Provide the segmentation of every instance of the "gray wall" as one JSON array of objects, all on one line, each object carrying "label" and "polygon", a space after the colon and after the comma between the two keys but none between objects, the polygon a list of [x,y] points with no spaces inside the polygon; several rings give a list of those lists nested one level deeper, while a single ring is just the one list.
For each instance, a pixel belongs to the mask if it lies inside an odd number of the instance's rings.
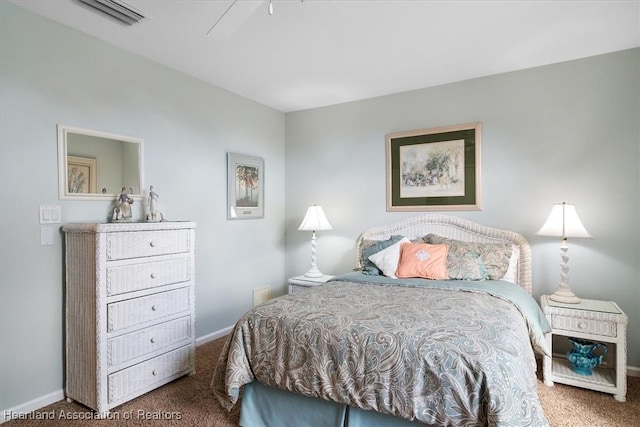
[{"label": "gray wall", "polygon": [[[390,132],[477,121],[483,121],[483,211],[455,213],[484,224],[518,230],[532,241],[534,261],[535,296],[554,291],[559,277],[559,242],[533,235],[547,217],[552,204],[564,200],[576,203],[584,224],[596,239],[570,241],[572,288],[582,297],[616,300],[629,315],[629,364],[640,367],[640,129],[640,49],[325,108],[284,115],[41,18],[0,1],[0,188],[1,192],[0,287],[0,408],[7,409],[63,389],[63,257],[61,236],[56,234],[53,246],[39,246],[38,205],[61,204],[64,222],[106,221],[110,203],[59,201],[57,191],[56,123],[144,138],[145,181],[160,193],[159,208],[171,219],[197,221],[197,333],[199,338],[230,326],[251,304],[252,288],[271,284],[273,294],[283,293],[285,277],[306,272],[310,261],[310,234],[296,230],[309,204],[322,204],[335,230],[318,233],[318,264],[325,273],[345,272],[354,266],[356,237],[364,229],[408,217],[411,213],[387,213],[385,209],[384,135]],[[226,152],[235,152],[264,157],[266,165],[265,220],[226,221]],[[134,205],[134,214],[142,218],[141,205]]]},{"label": "gray wall", "polygon": [[[66,125],[144,138],[145,184],[153,186],[160,196],[158,208],[171,220],[192,220],[196,222],[196,299],[197,337],[202,337],[232,325],[252,304],[253,288],[271,285],[273,292],[284,292],[284,114],[204,83],[30,13],[5,2],[0,2],[0,89],[1,229],[0,286],[1,296],[0,411],[63,389],[63,241],[57,232],[53,246],[40,246],[39,205],[61,205],[63,222],[106,222],[111,204],[107,202],[58,201],[56,124]],[[265,158],[266,186],[265,219],[230,221],[226,220],[226,152],[242,153]],[[137,218],[143,218],[142,202],[132,205]]]},{"label": "gray wall", "polygon": [[575,239],[569,241],[571,287],[582,298],[615,300],[629,317],[628,338],[629,364],[640,368],[640,106],[640,48],[607,55],[329,107],[291,113],[286,115],[286,219],[287,275],[301,274],[309,268],[310,235],[296,230],[308,205],[321,204],[334,229],[318,233],[318,268],[326,274],[344,273],[355,266],[355,241],[360,232],[369,227],[388,224],[415,214],[386,212],[385,191],[385,133],[481,121],[483,125],[482,156],[483,207],[481,211],[453,213],[486,225],[518,231],[530,240],[533,252],[535,297],[555,292],[560,274],[560,241],[535,235],[547,217],[554,203],[565,201],[575,203],[584,225],[595,238],[591,240]]}]

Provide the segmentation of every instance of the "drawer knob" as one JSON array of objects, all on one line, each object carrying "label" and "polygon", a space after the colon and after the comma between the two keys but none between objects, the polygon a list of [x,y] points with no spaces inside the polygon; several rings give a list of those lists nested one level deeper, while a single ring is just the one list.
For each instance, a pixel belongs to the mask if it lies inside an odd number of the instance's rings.
[{"label": "drawer knob", "polygon": [[155,241],[152,241],[149,243],[151,247],[155,247],[156,245]]},{"label": "drawer knob", "polygon": [[151,307],[152,311],[157,311],[157,307],[158,306],[154,305]]},{"label": "drawer knob", "polygon": [[155,343],[156,339],[155,341],[155,338],[151,338],[150,341],[151,343]]},{"label": "drawer knob", "polygon": [[578,324],[578,328],[581,329],[586,329],[587,327],[587,323],[583,322],[579,322]]},{"label": "drawer knob", "polygon": [[156,376],[157,374],[156,370],[153,370],[152,373],[153,376]]},{"label": "drawer knob", "polygon": [[150,276],[152,279],[155,279],[156,277],[155,273],[151,273]]}]

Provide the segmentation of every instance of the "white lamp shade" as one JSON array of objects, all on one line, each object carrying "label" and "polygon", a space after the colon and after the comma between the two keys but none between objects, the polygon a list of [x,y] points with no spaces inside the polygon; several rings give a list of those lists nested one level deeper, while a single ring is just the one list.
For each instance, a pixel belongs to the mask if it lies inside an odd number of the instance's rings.
[{"label": "white lamp shade", "polygon": [[593,236],[586,230],[579,217],[576,210],[575,205],[563,202],[554,205],[550,214],[546,221],[536,234],[543,236],[553,236],[565,238],[569,237],[574,238],[592,238]]},{"label": "white lamp shade", "polygon": [[303,220],[298,229],[299,230],[309,231],[328,230],[332,230],[332,226],[328,221],[325,215],[321,206],[314,205],[314,206],[309,207]]}]

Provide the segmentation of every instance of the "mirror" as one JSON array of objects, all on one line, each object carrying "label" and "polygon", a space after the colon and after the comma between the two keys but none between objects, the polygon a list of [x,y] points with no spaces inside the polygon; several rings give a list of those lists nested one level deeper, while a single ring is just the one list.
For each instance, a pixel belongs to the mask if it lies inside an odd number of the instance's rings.
[{"label": "mirror", "polygon": [[142,162],[143,156],[143,140],[138,138],[117,135],[84,129],[58,125],[58,149],[59,199],[84,200],[114,200],[121,192],[122,186],[133,199],[142,200],[144,187]]}]

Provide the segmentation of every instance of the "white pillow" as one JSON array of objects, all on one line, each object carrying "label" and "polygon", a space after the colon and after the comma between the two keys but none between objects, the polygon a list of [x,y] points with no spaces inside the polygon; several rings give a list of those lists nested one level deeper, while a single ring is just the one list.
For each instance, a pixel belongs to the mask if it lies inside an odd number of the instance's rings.
[{"label": "white pillow", "polygon": [[398,266],[400,255],[400,248],[403,243],[410,243],[410,239],[403,237],[402,239],[386,248],[368,257],[368,259],[372,262],[382,271],[385,276],[392,278],[397,278],[395,274]]},{"label": "white pillow", "polygon": [[509,266],[502,280],[508,281],[517,284],[517,280],[516,276],[517,270],[517,265],[519,261],[520,253],[520,249],[518,245],[512,245],[512,254],[509,261]]}]

